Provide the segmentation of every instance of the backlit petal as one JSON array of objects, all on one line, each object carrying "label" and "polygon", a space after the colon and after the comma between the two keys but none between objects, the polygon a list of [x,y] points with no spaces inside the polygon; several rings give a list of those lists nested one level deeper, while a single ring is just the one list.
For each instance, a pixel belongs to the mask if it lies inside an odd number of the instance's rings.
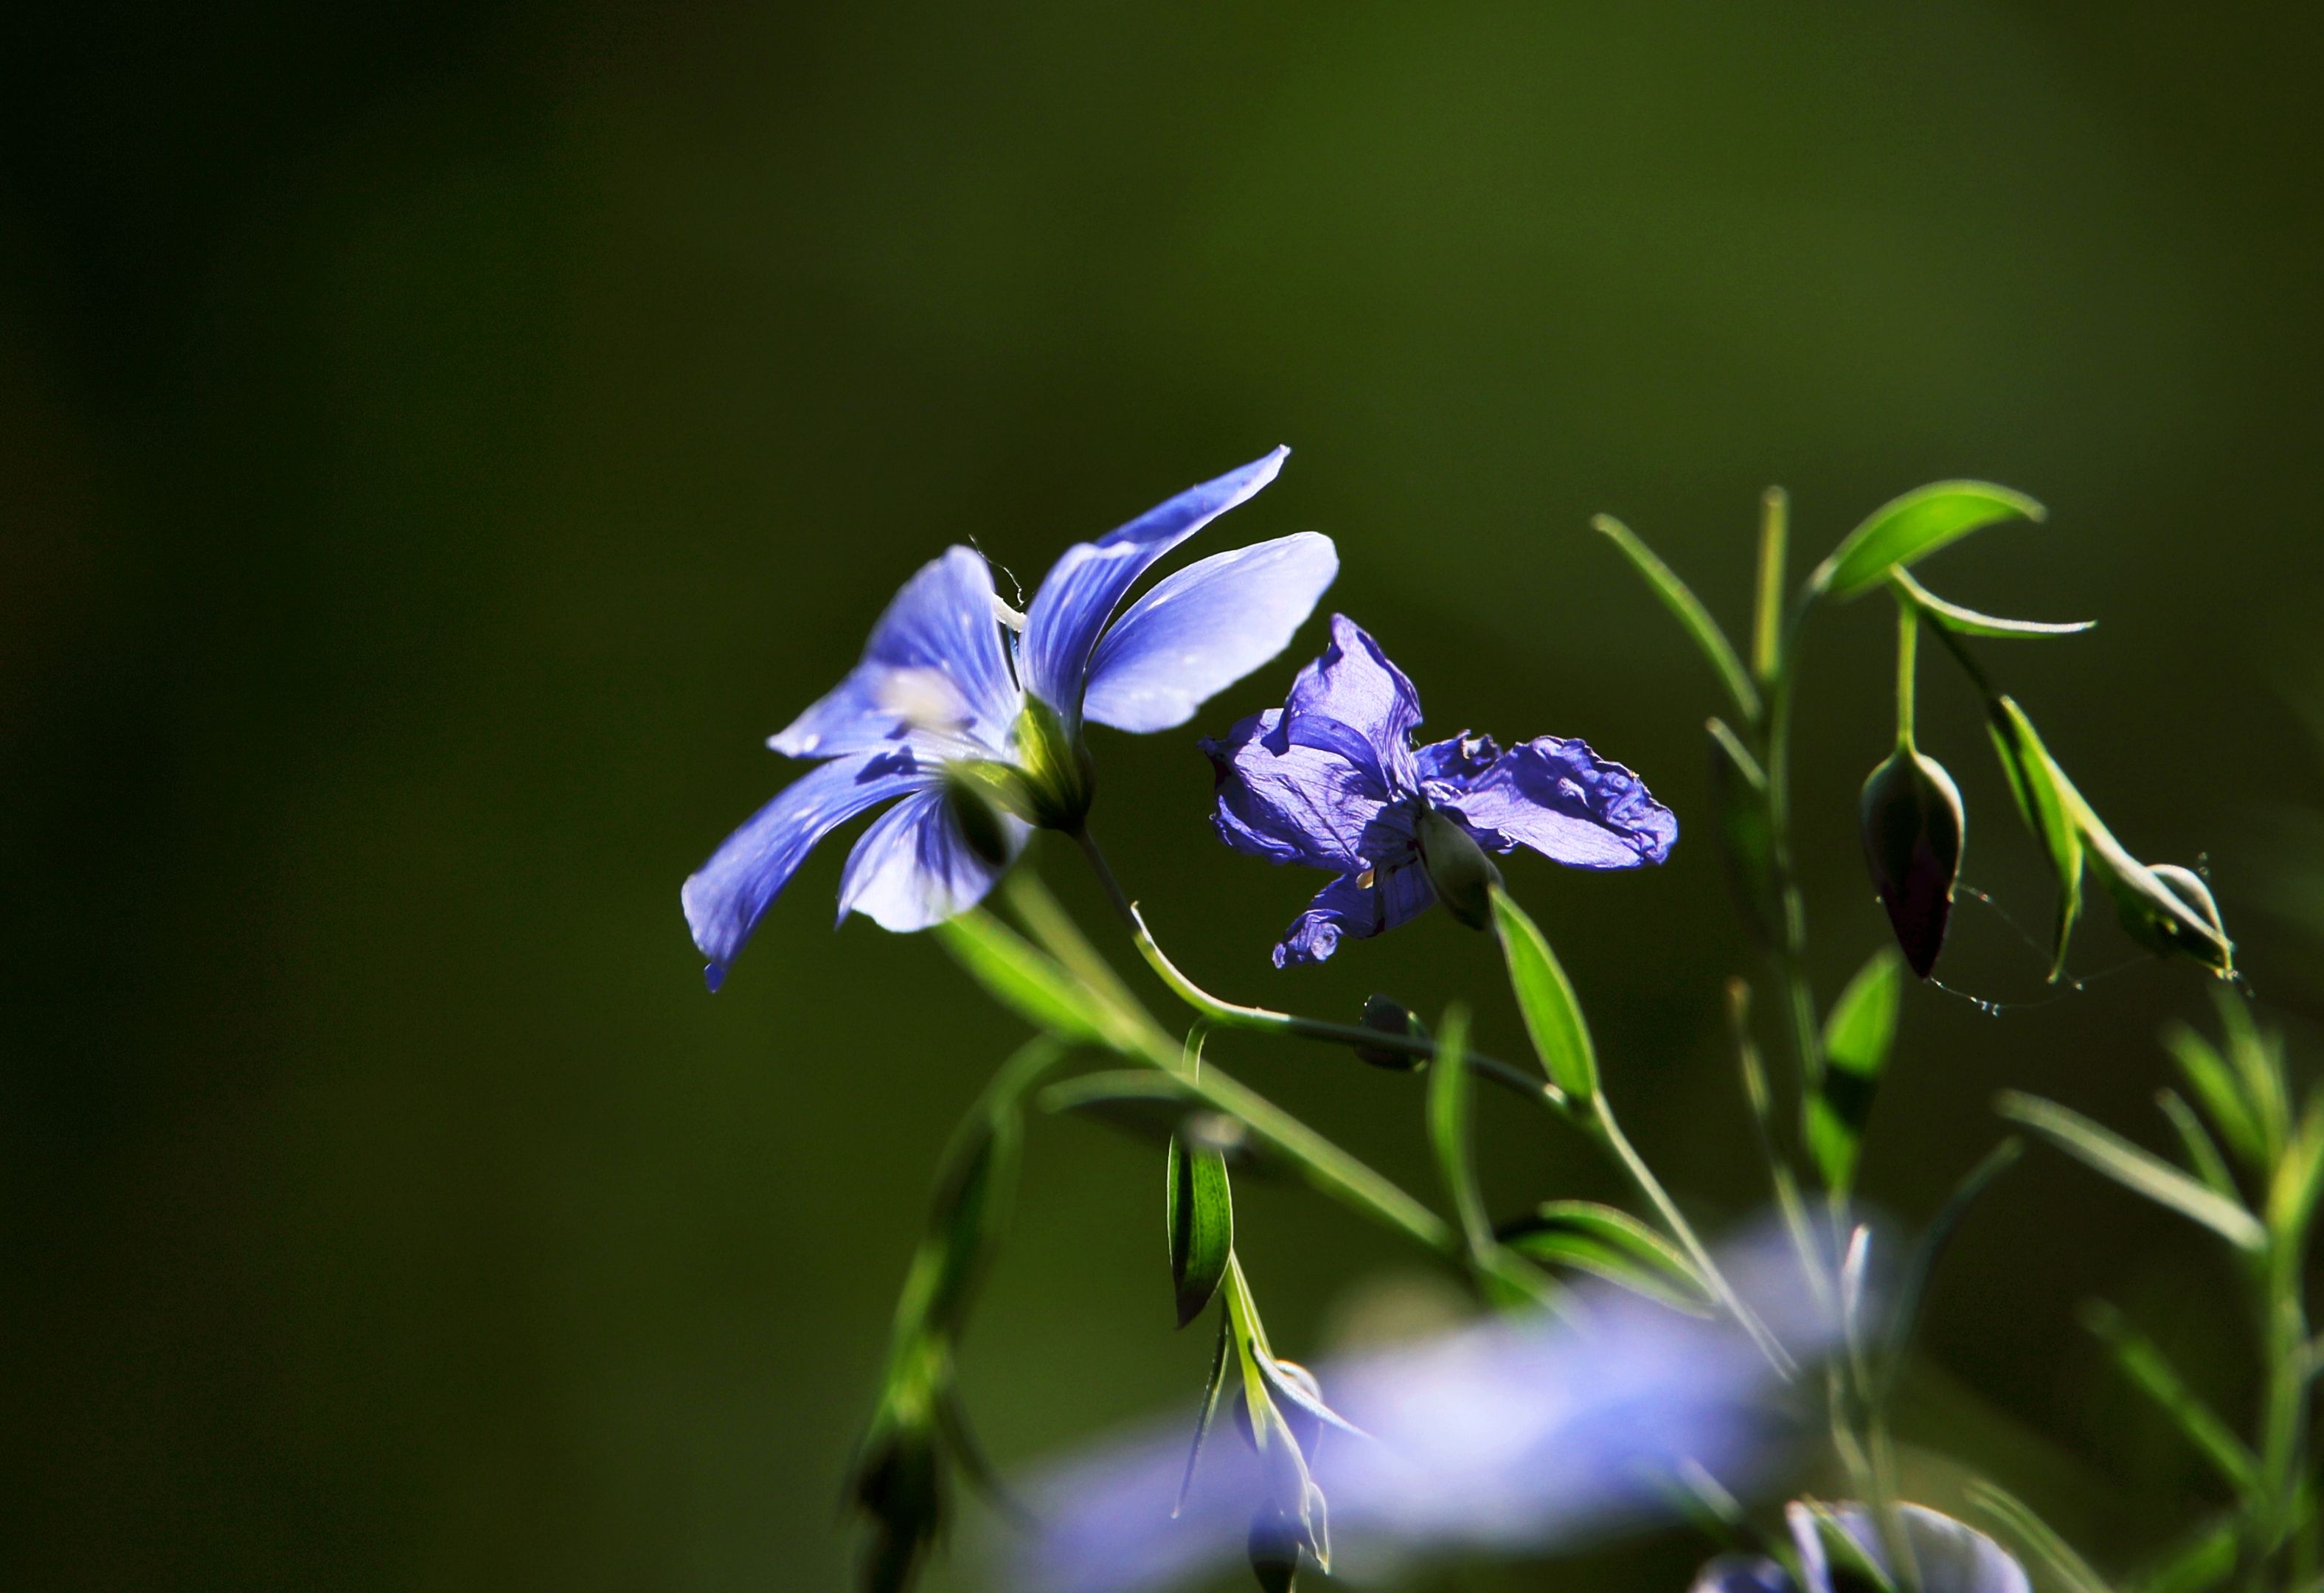
[{"label": "backlit petal", "polygon": [[1447,801],[1489,849],[1503,851],[1522,843],[1567,866],[1593,869],[1621,869],[1664,861],[1677,835],[1676,816],[1653,798],[1637,777],[1619,764],[1600,758],[1582,741],[1541,737],[1511,749],[1459,795]]},{"label": "backlit petal", "polygon": [[1411,732],[1422,720],[1421,702],[1411,682],[1362,629],[1342,614],[1331,621],[1331,641],[1321,657],[1300,672],[1269,742],[1277,750],[1298,745],[1332,751],[1351,761],[1369,766],[1388,791],[1405,794],[1416,790],[1417,774],[1410,746]]},{"label": "backlit petal", "polygon": [[1087,720],[1145,733],[1185,723],[1203,701],[1280,653],[1338,572],[1337,555],[1330,539],[1310,531],[1215,555],[1170,575],[1137,601],[1100,640],[1092,660],[1084,709]]},{"label": "backlit petal", "polygon": [[917,725],[998,750],[1016,716],[1018,695],[1002,647],[991,575],[983,558],[970,548],[955,546],[916,573],[899,592],[874,628],[860,664],[842,683],[769,741],[773,750],[796,758],[829,758],[866,750],[902,739]]},{"label": "backlit petal", "polygon": [[[973,850],[944,790],[925,791],[899,804],[865,831],[850,857],[840,892],[840,918],[859,911],[890,930],[901,933],[923,929],[959,914],[982,898],[1002,870]],[[1021,851],[1030,829],[1020,819],[996,813],[1010,860]]]},{"label": "backlit petal", "polygon": [[1286,931],[1272,957],[1277,968],[1327,961],[1342,938],[1370,938],[1409,920],[1435,900],[1424,867],[1416,861],[1364,873],[1344,875],[1323,889]]},{"label": "backlit petal", "polygon": [[1272,751],[1267,743],[1281,715],[1271,710],[1240,722],[1225,739],[1201,742],[1215,770],[1217,804],[1213,822],[1222,841],[1237,850],[1274,861],[1355,872],[1370,864],[1363,845],[1388,796],[1370,764],[1352,763],[1333,752],[1302,746]]},{"label": "backlit petal", "polygon": [[1157,559],[1219,515],[1251,497],[1275,477],[1289,450],[1280,447],[1261,458],[1178,494],[1096,541],[1070,547],[1044,580],[1028,609],[1022,658],[1026,688],[1054,707],[1071,723],[1079,721],[1084,681],[1099,635],[1130,587]]},{"label": "backlit petal", "polygon": [[937,778],[907,750],[892,750],[821,764],[785,788],[733,833],[684,885],[680,898],[696,943],[709,962],[706,976],[714,990],[767,911],[815,845],[835,825],[881,802],[925,788]]}]

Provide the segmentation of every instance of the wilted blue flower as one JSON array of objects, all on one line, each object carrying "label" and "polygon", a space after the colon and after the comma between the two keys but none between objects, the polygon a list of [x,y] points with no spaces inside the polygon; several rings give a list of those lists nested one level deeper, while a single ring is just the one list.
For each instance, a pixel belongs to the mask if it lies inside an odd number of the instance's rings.
[{"label": "wilted blue flower", "polygon": [[1068,548],[1020,615],[999,599],[982,555],[955,545],[909,579],[875,626],[859,666],[769,743],[779,753],[822,761],[740,827],[683,887],[682,904],[713,989],[810,850],[838,824],[884,802],[902,798],[856,843],[840,889],[840,916],[861,911],[892,931],[919,930],[974,905],[1023,846],[1031,825],[1079,829],[1092,787],[1081,732],[1084,720],[1139,732],[1183,724],[1204,699],[1280,652],[1337,571],[1330,539],[1305,532],[1210,557],[1165,578],[1113,621],[1131,585],[1165,553],[1274,479],[1288,450],[1280,449],[1180,494],[1095,541]]},{"label": "wilted blue flower", "polygon": [[[1909,1503],[1897,1507],[1900,1527],[1923,1593],[2031,1593],[2028,1578],[2021,1566],[1987,1535],[1940,1512]],[[1704,1565],[1692,1586],[1692,1593],[1803,1593],[1797,1581],[1775,1561],[1762,1556],[1724,1555]],[[1831,1555],[1814,1514],[1806,1505],[1793,1504],[1786,1513],[1807,1593],[1835,1593]],[[1828,1519],[1883,1573],[1895,1575],[1872,1512],[1858,1503],[1828,1506]]]},{"label": "wilted blue flower", "polygon": [[1333,616],[1328,649],[1298,675],[1285,706],[1246,718],[1221,740],[1203,742],[1217,771],[1217,831],[1229,846],[1270,861],[1326,870],[1339,876],[1316,896],[1273,951],[1276,966],[1323,961],[1344,936],[1370,937],[1408,920],[1442,896],[1460,914],[1471,885],[1481,897],[1480,858],[1467,846],[1505,854],[1521,844],[1572,868],[1620,869],[1663,861],[1677,835],[1676,820],[1628,769],[1600,758],[1582,741],[1542,736],[1504,751],[1489,738],[1465,733],[1416,748],[1411,738],[1423,714],[1415,687],[1366,632],[1343,616]]},{"label": "wilted blue flower", "polygon": [[[1733,1321],[1699,1320],[1609,1288],[1588,1290],[1573,1317],[1501,1316],[1415,1343],[1323,1366],[1316,1379],[1330,1405],[1361,1433],[1335,1433],[1313,1461],[1313,1477],[1327,1499],[1334,1567],[1362,1574],[1412,1555],[1462,1551],[1530,1552],[1575,1546],[1669,1512],[1674,1478],[1707,1473],[1732,1491],[1769,1483],[1797,1431],[1767,1360]],[[1028,1482],[1021,1493],[1038,1529],[1010,1547],[1017,1561],[996,1584],[1051,1593],[1122,1593],[1187,1584],[1247,1553],[1254,1501],[1268,1497],[1265,1462],[1245,1443],[1212,1440],[1177,1512],[1189,1436],[1183,1413],[1161,1427],[1083,1452]],[[1840,1342],[1839,1322],[1798,1286],[1796,1265],[1773,1237],[1721,1257],[1727,1273],[1803,1367]]]}]

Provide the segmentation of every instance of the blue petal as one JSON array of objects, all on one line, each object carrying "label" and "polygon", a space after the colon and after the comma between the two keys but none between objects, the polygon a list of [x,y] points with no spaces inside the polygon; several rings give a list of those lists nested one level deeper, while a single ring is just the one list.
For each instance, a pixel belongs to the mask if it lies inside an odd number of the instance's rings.
[{"label": "blue petal", "polygon": [[[944,791],[931,789],[901,802],[867,829],[850,856],[840,893],[840,919],[859,911],[892,932],[906,933],[928,927],[975,906],[1002,871],[973,850]],[[1022,849],[1030,827],[1010,815],[995,814],[1003,827],[1008,854],[1012,861]]]},{"label": "blue petal", "polygon": [[1416,861],[1363,874],[1344,875],[1323,889],[1292,925],[1273,952],[1275,967],[1319,962],[1331,957],[1342,937],[1369,938],[1407,921],[1430,906],[1435,898],[1423,866]]},{"label": "blue petal", "polygon": [[1779,1562],[1762,1555],[1722,1554],[1705,1563],[1699,1571],[1689,1593],[1795,1593],[1795,1583]]},{"label": "blue petal", "polygon": [[1513,748],[1448,802],[1489,849],[1505,852],[1521,843],[1570,867],[1619,870],[1664,861],[1677,835],[1677,822],[1671,811],[1654,800],[1637,777],[1621,765],[1599,758],[1583,741],[1543,737]]},{"label": "blue petal", "polygon": [[696,944],[711,963],[708,974],[713,989],[809,852],[834,826],[881,802],[927,787],[936,777],[903,748],[823,763],[784,789],[733,834],[682,887],[682,905]]},{"label": "blue petal", "polygon": [[[1907,1504],[1897,1506],[1906,1544],[1916,1565],[1923,1593],[2031,1593],[2024,1570],[1990,1538],[1962,1523],[1925,1506]],[[1833,1593],[1827,1551],[1811,1512],[1795,1503],[1785,1513],[1809,1593]],[[1859,1504],[1841,1504],[1831,1507],[1842,1530],[1878,1567],[1888,1569],[1882,1535],[1870,1512]]]},{"label": "blue petal", "polygon": [[972,549],[955,546],[916,573],[899,592],[874,628],[859,665],[842,683],[769,741],[788,757],[831,758],[868,750],[904,738],[918,725],[999,750],[1017,714],[1018,695],[1001,642],[991,578],[984,559]]},{"label": "blue petal", "polygon": [[1409,741],[1423,714],[1416,688],[1367,633],[1345,616],[1334,614],[1331,622],[1332,640],[1323,654],[1298,675],[1269,745],[1278,752],[1292,745],[1332,751],[1350,761],[1369,768],[1387,791],[1402,794],[1416,790],[1418,777]]},{"label": "blue petal", "polygon": [[1331,539],[1310,531],[1213,556],[1167,577],[1133,604],[1100,640],[1093,656],[1083,711],[1089,720],[1130,732],[1150,732],[1185,724],[1203,701],[1280,653],[1336,575],[1339,564]]},{"label": "blue petal", "polygon": [[1160,557],[1220,514],[1250,498],[1275,478],[1288,450],[1280,447],[1264,457],[1181,493],[1098,540],[1071,547],[1045,578],[1028,611],[1022,657],[1025,688],[1077,723],[1085,677],[1100,632],[1137,579]]},{"label": "blue petal", "polygon": [[1424,746],[1415,751],[1415,765],[1424,793],[1433,796],[1454,797],[1462,793],[1502,756],[1501,750],[1491,736],[1463,733]]},{"label": "blue petal", "polygon": [[1366,838],[1389,797],[1372,767],[1352,763],[1333,752],[1301,746],[1271,751],[1267,741],[1282,716],[1271,710],[1242,720],[1222,741],[1204,740],[1201,748],[1213,760],[1216,779],[1215,825],[1222,841],[1234,849],[1279,863],[1293,863],[1345,872],[1360,872],[1376,860],[1365,852]]}]

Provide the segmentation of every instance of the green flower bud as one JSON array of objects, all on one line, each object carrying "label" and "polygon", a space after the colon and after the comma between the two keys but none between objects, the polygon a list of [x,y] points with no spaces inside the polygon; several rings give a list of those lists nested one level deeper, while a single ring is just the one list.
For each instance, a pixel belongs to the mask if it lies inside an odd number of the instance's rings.
[{"label": "green flower bud", "polygon": [[1436,896],[1457,921],[1472,929],[1484,930],[1491,921],[1490,891],[1502,883],[1499,869],[1461,824],[1443,812],[1432,808],[1422,815],[1416,832],[1421,858]]},{"label": "green flower bud", "polygon": [[[1384,1034],[1425,1039],[1428,1033],[1407,1008],[1386,997],[1375,994],[1366,999],[1360,1020],[1361,1027]],[[1415,1072],[1425,1066],[1425,1057],[1416,1053],[1380,1046],[1365,1045],[1354,1047],[1355,1057],[1374,1066],[1396,1071]]]},{"label": "green flower bud", "polygon": [[1868,870],[1906,962],[1919,977],[1927,979],[1941,950],[1952,906],[1963,845],[1965,817],[1958,788],[1942,767],[1909,746],[1902,746],[1868,778],[1859,800],[1860,836]]},{"label": "green flower bud", "polygon": [[1013,730],[1013,749],[1020,769],[1028,804],[1024,816],[1038,826],[1075,833],[1081,831],[1094,794],[1094,769],[1084,741],[1068,732],[1058,712],[1038,699],[1028,696]]},{"label": "green flower bud", "polygon": [[2172,864],[2144,865],[2094,852],[2098,870],[2109,888],[2125,931],[2144,948],[2158,955],[2188,954],[2223,975],[2232,972],[2232,943],[2227,938],[2221,916],[2207,883],[2191,870]]}]

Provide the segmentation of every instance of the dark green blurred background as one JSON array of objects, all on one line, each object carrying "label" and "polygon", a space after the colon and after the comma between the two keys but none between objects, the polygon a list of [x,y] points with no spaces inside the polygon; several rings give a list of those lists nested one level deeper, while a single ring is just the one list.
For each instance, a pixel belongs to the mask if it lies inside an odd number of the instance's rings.
[{"label": "dark green blurred background", "polygon": [[[1809,557],[1891,493],[1942,474],[1997,478],[2051,504],[2048,528],[1993,532],[1929,568],[1939,591],[1984,608],[2104,622],[2092,638],[1994,655],[2085,790],[2142,856],[2212,864],[2260,993],[2297,1023],[2309,945],[2252,905],[2277,867],[2264,809],[2314,803],[2318,769],[2283,689],[2305,669],[2318,586],[2319,60],[2297,6],[1267,6],[291,5],[20,8],[0,32],[0,1109],[7,1451],[0,1578],[19,1588],[838,1588],[850,1554],[834,1505],[938,1145],[1015,1035],[927,943],[829,923],[841,850],[817,856],[715,1000],[677,912],[680,878],[790,771],[759,743],[842,672],[899,580],[946,543],[973,538],[1030,583],[1061,548],[1282,440],[1295,458],[1212,546],[1320,528],[1343,554],[1336,592],[1419,679],[1436,729],[1581,734],[1640,769],[1692,828],[1651,878],[1515,873],[1582,988],[1633,1134],[1707,1217],[1759,1198],[1715,1012],[1720,978],[1748,963],[1702,817],[1708,676],[1584,520],[1618,511],[1739,622],[1756,492],[1786,483]],[[2075,1302],[2104,1289],[2175,1345],[2218,1341],[2217,1387],[2234,1399],[2238,1333],[2199,1236],[2038,1156],[1969,1229],[1936,1297],[1916,1432],[1990,1466],[2116,1562],[2200,1502],[2201,1479],[2127,1407],[2071,1324]],[[1076,1124],[1038,1128],[1015,1238],[968,1344],[967,1392],[997,1452],[1021,1459],[1133,1413],[1189,1407],[1207,1344],[1168,1333],[1155,1156]],[[1517,1042],[1485,946],[1442,919],[1281,977],[1264,953],[1314,884],[1219,849],[1193,734],[1099,738],[1102,829],[1168,945],[1216,989],[1342,1014],[1380,984],[1427,1009],[1465,996],[1497,1046]],[[1871,1192],[1915,1220],[1993,1137],[1996,1087],[2039,1089],[2154,1138],[2155,1025],[2203,1004],[2188,968],[2139,971],[2001,1019],[1919,991],[1869,1151]],[[1868,603],[1818,625],[1801,748],[1806,857],[1827,995],[1881,933],[1854,854],[1852,792],[1886,740],[1886,616]],[[1367,1280],[1410,1264],[1352,1219],[1292,1191],[1250,1191],[1242,1241],[1281,1349],[1319,1350]],[[1245,1043],[1231,1066],[1428,1191],[1410,1081]],[[1972,805],[1967,878],[2035,924],[2049,898],[1950,673],[1928,658],[1923,718]],[[1488,1134],[1497,1202],[1608,1189],[1582,1151],[1510,1121]],[[1983,996],[2035,995],[2042,965],[1993,915],[1965,908],[1948,977]],[[1314,631],[1197,727],[1277,699]],[[1598,1585],[1678,1585],[1691,1548],[1670,1542]],[[2076,960],[2095,971],[2129,953],[2096,922]],[[1079,909],[1096,898],[1053,848],[1049,873]]]}]

